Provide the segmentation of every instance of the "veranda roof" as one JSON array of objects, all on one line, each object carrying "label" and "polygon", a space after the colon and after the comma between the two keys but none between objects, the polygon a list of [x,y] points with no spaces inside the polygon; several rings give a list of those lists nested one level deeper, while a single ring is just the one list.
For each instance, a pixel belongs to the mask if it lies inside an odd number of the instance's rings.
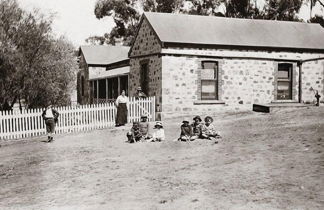
[{"label": "veranda roof", "polygon": [[324,50],[324,29],[318,24],[282,21],[246,19],[229,18],[209,16],[187,15],[181,14],[159,13],[143,13],[151,25],[159,38],[161,42],[168,43],[196,44],[209,45],[230,46],[253,47],[276,48],[307,49]]},{"label": "veranda roof", "polygon": [[121,46],[114,46],[94,45],[90,45],[88,46],[81,46],[80,49],[82,52],[88,65],[106,65],[117,62],[121,61],[126,60],[128,59],[128,55],[129,47]]}]

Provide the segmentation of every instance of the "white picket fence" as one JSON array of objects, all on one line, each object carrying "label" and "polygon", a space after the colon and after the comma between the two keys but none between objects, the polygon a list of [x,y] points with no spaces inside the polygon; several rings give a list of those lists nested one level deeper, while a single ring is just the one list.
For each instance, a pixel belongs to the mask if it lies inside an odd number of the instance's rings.
[{"label": "white picket fence", "polygon": [[[114,103],[103,103],[105,104],[81,105],[78,106],[54,107],[60,114],[56,128],[56,133],[65,133],[87,131],[97,129],[101,129],[115,126],[116,108]],[[46,129],[45,124],[41,116],[43,111],[42,109],[29,109],[27,110],[23,110],[21,114],[20,111],[6,111],[0,112],[0,139],[14,139],[27,138],[46,134]],[[155,97],[149,97],[144,99],[140,99],[130,98],[128,117],[128,122],[139,121],[142,114],[148,115],[148,121],[155,121]]]}]

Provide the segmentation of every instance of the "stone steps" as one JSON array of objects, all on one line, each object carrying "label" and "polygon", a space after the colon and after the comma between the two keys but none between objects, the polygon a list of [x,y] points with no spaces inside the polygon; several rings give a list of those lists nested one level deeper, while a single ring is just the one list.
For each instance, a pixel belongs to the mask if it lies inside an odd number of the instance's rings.
[{"label": "stone steps", "polygon": [[309,104],[295,103],[271,103],[269,104],[253,104],[253,111],[258,112],[268,113],[279,110],[289,108],[303,108],[311,106],[315,106],[313,104]]}]

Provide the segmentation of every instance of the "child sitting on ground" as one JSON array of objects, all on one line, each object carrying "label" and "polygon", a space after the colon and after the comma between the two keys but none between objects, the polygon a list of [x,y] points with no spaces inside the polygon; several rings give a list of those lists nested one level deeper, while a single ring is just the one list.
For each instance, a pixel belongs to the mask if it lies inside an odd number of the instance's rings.
[{"label": "child sitting on ground", "polygon": [[163,141],[165,140],[165,136],[163,126],[161,122],[156,122],[155,127],[154,125],[154,129],[156,129],[156,131],[152,134],[152,138],[149,141],[153,142],[158,141]]},{"label": "child sitting on ground", "polygon": [[141,132],[140,131],[139,123],[137,122],[133,122],[133,127],[132,125],[131,132],[130,130],[127,134],[128,141],[129,143],[133,143],[137,141],[141,140],[142,136]]},{"label": "child sitting on ground", "polygon": [[198,139],[201,135],[201,129],[202,125],[200,116],[195,116],[193,119],[194,121],[191,125],[193,132],[193,137],[192,135],[191,140],[193,140]]},{"label": "child sitting on ground", "polygon": [[220,133],[216,131],[216,130],[213,124],[212,125],[213,119],[213,118],[209,116],[208,116],[203,120],[205,120],[205,124],[202,125],[202,132],[201,136],[204,140],[205,139],[216,141],[214,142],[217,143],[219,142],[215,139],[220,137]]},{"label": "child sitting on ground", "polygon": [[142,139],[141,140],[143,141],[149,138],[149,123],[147,121],[147,117],[146,115],[142,115],[141,118],[141,122],[139,123],[139,127],[141,135],[142,135]]},{"label": "child sitting on ground", "polygon": [[181,130],[180,136],[178,140],[181,141],[190,141],[192,136],[193,136],[193,133],[191,125],[189,125],[189,121],[188,119],[184,119],[182,123],[183,123],[180,128]]}]

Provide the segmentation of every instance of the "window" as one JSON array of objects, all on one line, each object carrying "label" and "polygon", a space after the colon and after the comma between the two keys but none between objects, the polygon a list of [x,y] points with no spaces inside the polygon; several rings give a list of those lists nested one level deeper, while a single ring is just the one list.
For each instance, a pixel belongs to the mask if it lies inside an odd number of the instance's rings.
[{"label": "window", "polygon": [[94,80],[93,83],[93,94],[95,99],[97,99],[97,80]]},{"label": "window", "polygon": [[106,97],[106,79],[100,79],[102,80],[98,80],[99,92],[99,99],[105,99]]},{"label": "window", "polygon": [[116,99],[118,96],[118,77],[113,77],[115,78],[109,78],[108,81],[108,99]]},{"label": "window", "polygon": [[218,62],[214,61],[204,61],[203,63],[202,61],[201,80],[201,100],[218,100]]},{"label": "window", "polygon": [[140,85],[142,89],[143,93],[144,92],[147,96],[149,92],[149,72],[148,63],[143,63],[142,65],[141,63],[140,79]]},{"label": "window", "polygon": [[291,100],[292,98],[292,64],[286,63],[281,63],[279,64],[278,65],[278,69],[277,88],[277,100]]}]

